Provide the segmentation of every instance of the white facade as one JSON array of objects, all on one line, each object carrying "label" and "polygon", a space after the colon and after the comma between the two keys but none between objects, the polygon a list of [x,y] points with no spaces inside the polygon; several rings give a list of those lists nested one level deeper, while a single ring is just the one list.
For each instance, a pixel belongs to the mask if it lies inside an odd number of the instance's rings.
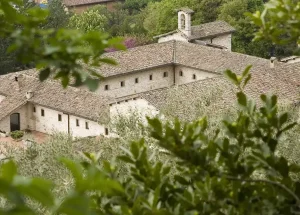
[{"label": "white facade", "polygon": [[141,113],[145,116],[155,116],[159,114],[159,112],[156,108],[149,104],[149,102],[144,99],[140,98],[133,98],[135,99],[130,99],[121,101],[117,103],[111,105],[110,112],[110,113],[112,120],[115,116],[122,115],[127,115],[131,113]]},{"label": "white facade", "polygon": [[0,104],[5,98],[5,96],[1,95],[0,96]]},{"label": "white facade", "polygon": [[[25,130],[27,129],[49,134],[52,134],[56,132],[68,133],[74,137],[83,137],[105,135],[109,135],[108,131],[105,126],[98,124],[98,122],[93,121],[80,117],[68,114],[55,110],[41,106],[28,103],[12,113],[20,113],[20,130]],[[3,120],[0,121],[0,131],[9,132],[11,131],[10,124],[10,116],[6,116]]]},{"label": "white facade", "polygon": [[[159,68],[151,69],[128,74],[125,74],[120,76],[110,77],[101,82],[100,86],[96,92],[101,95],[113,97],[121,97],[135,94],[155,89],[167,87],[172,86],[174,82],[174,71],[173,66],[165,66]],[[121,86],[121,82],[125,83]],[[152,75],[152,81],[150,79]]]},{"label": "white facade", "polygon": [[188,39],[184,36],[183,36],[181,32],[176,32],[176,33],[168,35],[161,37],[158,39],[158,43],[160,43],[174,40],[177,41],[189,42],[188,41]]},{"label": "white facade", "polygon": [[176,84],[180,85],[190,83],[198,80],[202,80],[208,78],[210,78],[218,76],[218,74],[209,72],[202,71],[198,69],[191,68],[184,66],[176,66],[176,74],[175,78]]},{"label": "white facade", "polygon": [[226,34],[222,35],[212,38],[201,40],[207,43],[210,43],[216,45],[225,47],[230,51],[232,50],[232,46],[231,44],[232,38],[231,34]]},{"label": "white facade", "polygon": [[29,129],[39,131],[39,132],[51,134],[57,132],[69,133],[74,137],[83,137],[94,136],[105,135],[105,127],[101,125],[96,122],[79,117],[72,115],[67,114],[59,111],[36,105],[29,104],[28,109],[30,118],[29,119]]}]

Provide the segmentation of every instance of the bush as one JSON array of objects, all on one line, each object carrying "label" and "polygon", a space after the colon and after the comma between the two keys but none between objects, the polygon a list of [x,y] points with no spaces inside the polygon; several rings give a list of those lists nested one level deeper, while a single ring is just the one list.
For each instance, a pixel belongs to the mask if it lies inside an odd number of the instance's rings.
[{"label": "bush", "polygon": [[24,136],[24,132],[22,131],[21,131],[17,130],[19,131],[14,131],[10,133],[10,135],[14,140],[22,138]]}]

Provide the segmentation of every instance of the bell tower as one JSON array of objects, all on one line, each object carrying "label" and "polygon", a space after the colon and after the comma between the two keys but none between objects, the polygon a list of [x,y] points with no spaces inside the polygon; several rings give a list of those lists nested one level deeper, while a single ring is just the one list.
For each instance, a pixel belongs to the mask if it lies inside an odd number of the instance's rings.
[{"label": "bell tower", "polygon": [[191,17],[194,12],[194,11],[188,8],[182,8],[177,11],[178,13],[178,29],[182,32],[188,37],[190,37],[192,33],[191,30]]}]

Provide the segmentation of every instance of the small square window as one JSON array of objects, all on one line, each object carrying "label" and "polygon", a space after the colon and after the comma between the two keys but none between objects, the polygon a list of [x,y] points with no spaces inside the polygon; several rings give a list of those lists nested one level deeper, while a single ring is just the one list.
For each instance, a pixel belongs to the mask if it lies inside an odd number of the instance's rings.
[{"label": "small square window", "polygon": [[45,116],[45,112],[44,109],[41,109],[41,116]]},{"label": "small square window", "polygon": [[139,83],[139,79],[137,78],[135,78],[135,83]]},{"label": "small square window", "polygon": [[80,126],[79,121],[79,119],[76,119],[76,126],[79,127]]},{"label": "small square window", "polygon": [[87,121],[85,124],[86,129],[89,129],[89,125]]},{"label": "small square window", "polygon": [[105,128],[105,135],[108,135],[109,133],[109,129],[107,128]]},{"label": "small square window", "polygon": [[109,85],[105,85],[105,90],[109,90]]},{"label": "small square window", "polygon": [[183,76],[183,71],[180,71],[179,74],[181,76]]},{"label": "small square window", "polygon": [[36,110],[36,107],[33,107],[33,111],[35,114]]},{"label": "small square window", "polygon": [[58,114],[58,121],[62,121],[62,115],[60,114]]},{"label": "small square window", "polygon": [[196,77],[196,74],[193,74],[193,78],[195,81]]},{"label": "small square window", "polygon": [[150,75],[149,78],[149,80],[153,80],[153,75]]},{"label": "small square window", "polygon": [[121,81],[120,83],[121,87],[124,87],[125,85],[125,81]]},{"label": "small square window", "polygon": [[164,72],[163,75],[163,77],[168,77],[168,72]]}]

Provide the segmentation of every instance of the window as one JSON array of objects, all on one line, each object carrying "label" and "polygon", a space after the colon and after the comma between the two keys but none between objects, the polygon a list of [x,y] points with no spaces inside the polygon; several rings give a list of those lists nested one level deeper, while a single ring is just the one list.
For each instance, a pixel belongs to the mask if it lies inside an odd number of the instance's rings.
[{"label": "window", "polygon": [[76,119],[76,126],[79,127],[80,126],[79,121],[79,119]]},{"label": "window", "polygon": [[179,76],[183,76],[183,72],[181,70],[179,73]]},{"label": "window", "polygon": [[153,78],[152,73],[149,77],[149,80],[153,80]]},{"label": "window", "polygon": [[45,114],[44,109],[41,109],[41,116],[45,116]]},{"label": "window", "polygon": [[108,135],[109,133],[109,132],[108,128],[105,128],[105,135]]},{"label": "window", "polygon": [[36,110],[36,107],[33,107],[33,111],[35,114]]},{"label": "window", "polygon": [[128,102],[128,100],[125,100],[125,102]]},{"label": "window", "polygon": [[89,129],[89,125],[87,121],[85,124],[86,129]]},{"label": "window", "polygon": [[124,87],[125,85],[125,81],[121,81],[120,83],[121,87]]},{"label": "window", "polygon": [[168,77],[168,72],[164,72],[163,75],[163,77]]},{"label": "window", "polygon": [[185,25],[186,27],[185,23],[186,25],[185,21],[186,23],[186,18],[184,14],[181,14],[181,18],[180,16],[181,20],[181,27],[180,25],[181,29],[180,27],[181,30],[185,30]]},{"label": "window", "polygon": [[105,85],[105,90],[109,90],[109,85]]},{"label": "window", "polygon": [[193,79],[196,79],[196,74],[193,74]]},{"label": "window", "polygon": [[135,78],[135,83],[139,83],[139,79],[137,78]]},{"label": "window", "polygon": [[62,121],[62,115],[60,114],[58,114],[58,121]]}]

